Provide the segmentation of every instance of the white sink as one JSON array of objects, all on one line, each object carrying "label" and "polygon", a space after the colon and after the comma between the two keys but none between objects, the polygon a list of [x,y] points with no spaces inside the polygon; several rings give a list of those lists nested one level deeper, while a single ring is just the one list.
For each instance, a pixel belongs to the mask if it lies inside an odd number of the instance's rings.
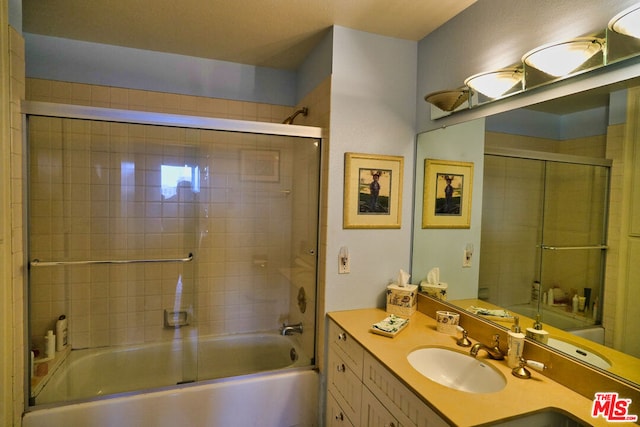
[{"label": "white sink", "polygon": [[599,355],[587,347],[577,345],[567,341],[565,341],[550,337],[547,344],[555,349],[592,365],[605,370],[611,368],[611,363],[603,356]]},{"label": "white sink", "polygon": [[440,384],[454,389],[472,393],[490,393],[502,390],[506,384],[506,378],[495,368],[466,354],[444,348],[434,347],[427,347],[412,351],[407,357],[410,364],[425,377]]}]

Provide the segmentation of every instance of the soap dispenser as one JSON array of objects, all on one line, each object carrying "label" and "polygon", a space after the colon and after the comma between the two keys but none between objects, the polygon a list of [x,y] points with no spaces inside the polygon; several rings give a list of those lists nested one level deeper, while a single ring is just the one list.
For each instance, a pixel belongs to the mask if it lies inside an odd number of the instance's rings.
[{"label": "soap dispenser", "polygon": [[517,315],[514,319],[514,323],[510,331],[508,331],[508,344],[507,363],[510,368],[515,368],[519,366],[523,351],[525,335],[521,331],[519,324],[519,318]]}]

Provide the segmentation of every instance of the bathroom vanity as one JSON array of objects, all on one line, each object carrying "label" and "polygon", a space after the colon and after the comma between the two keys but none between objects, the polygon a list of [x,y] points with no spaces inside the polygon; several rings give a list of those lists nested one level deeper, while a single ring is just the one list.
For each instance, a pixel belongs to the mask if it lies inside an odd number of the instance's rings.
[{"label": "bathroom vanity", "polygon": [[[412,315],[408,326],[392,338],[370,333],[371,326],[385,318],[388,314],[382,309],[362,309],[328,313],[329,325],[327,379],[328,384],[326,422],[328,426],[345,425],[433,426],[454,425],[462,426],[483,425],[497,425],[519,421],[527,425],[555,424],[552,420],[560,420],[568,425],[608,425],[603,417],[593,418],[591,414],[593,400],[531,369],[532,379],[520,379],[513,376],[505,360],[489,360],[483,351],[477,358],[504,377],[505,385],[501,390],[487,393],[473,393],[444,386],[425,377],[412,367],[407,358],[412,351],[426,347],[438,347],[469,355],[469,347],[461,347],[456,344],[458,337],[436,332],[436,320],[420,311]],[[480,330],[475,327],[469,333],[472,342],[490,343],[493,336],[475,336]],[[506,340],[500,345],[506,348]]]}]

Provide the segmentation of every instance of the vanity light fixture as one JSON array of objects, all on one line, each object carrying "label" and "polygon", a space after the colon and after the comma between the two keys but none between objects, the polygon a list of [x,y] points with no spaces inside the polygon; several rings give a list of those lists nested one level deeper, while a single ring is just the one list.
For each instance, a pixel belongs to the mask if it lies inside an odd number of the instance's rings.
[{"label": "vanity light fixture", "polygon": [[469,91],[466,87],[453,90],[444,90],[431,93],[425,96],[425,101],[437,107],[442,111],[451,112],[455,110],[469,99]]},{"label": "vanity light fixture", "polygon": [[474,90],[490,98],[496,98],[502,96],[513,88],[522,81],[523,76],[522,69],[517,67],[512,67],[499,70],[476,74],[467,78],[464,83]]},{"label": "vanity light fixture", "polygon": [[624,10],[615,16],[609,21],[608,26],[609,29],[617,33],[640,39],[640,4],[637,4]]},{"label": "vanity light fixture", "polygon": [[604,46],[604,40],[594,37],[580,37],[568,41],[546,44],[530,51],[524,54],[522,58],[522,62],[547,74],[556,77],[560,77],[568,75],[577,69],[591,58],[602,50]]}]

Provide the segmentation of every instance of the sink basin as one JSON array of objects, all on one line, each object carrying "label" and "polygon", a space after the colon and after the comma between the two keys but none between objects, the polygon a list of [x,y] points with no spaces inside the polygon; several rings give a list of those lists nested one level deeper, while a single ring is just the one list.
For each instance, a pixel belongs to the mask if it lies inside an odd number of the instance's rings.
[{"label": "sink basin", "polygon": [[488,393],[500,391],[506,386],[506,380],[502,373],[491,366],[466,354],[444,348],[434,347],[427,347],[412,351],[407,357],[410,364],[425,377],[440,384],[454,389],[472,393]]},{"label": "sink basin", "polygon": [[552,426],[575,427],[583,426],[583,424],[578,422],[568,415],[554,410],[548,410],[546,411],[528,414],[506,421],[492,424],[493,427],[519,427],[542,426]]},{"label": "sink basin", "polygon": [[599,355],[587,347],[579,346],[567,341],[565,341],[550,337],[547,344],[555,349],[580,360],[602,369],[609,369],[611,366],[610,362],[604,357]]}]

